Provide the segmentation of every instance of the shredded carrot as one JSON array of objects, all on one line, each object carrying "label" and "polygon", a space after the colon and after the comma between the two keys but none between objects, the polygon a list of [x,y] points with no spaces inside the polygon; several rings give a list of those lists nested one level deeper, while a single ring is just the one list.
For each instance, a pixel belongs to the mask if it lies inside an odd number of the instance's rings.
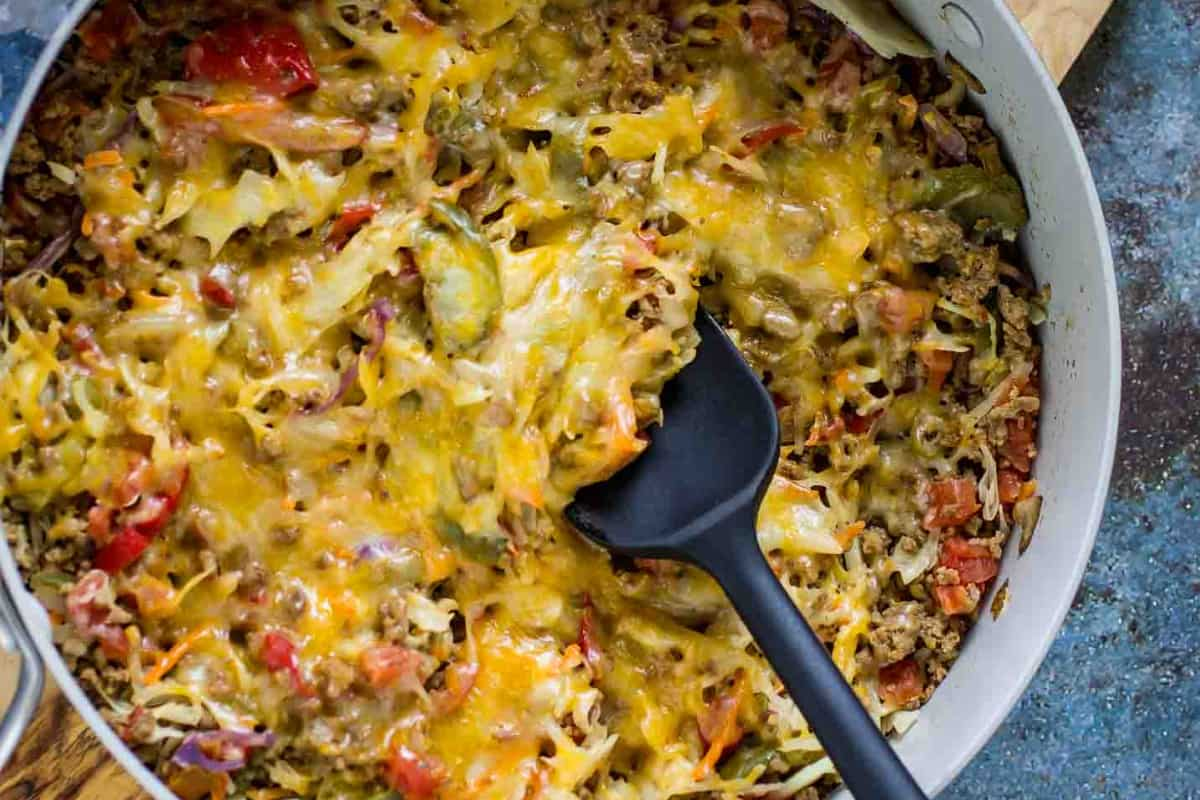
[{"label": "shredded carrot", "polygon": [[338,546],[334,549],[334,553],[337,558],[344,561],[353,561],[357,558],[355,551],[349,548],[342,546]]},{"label": "shredded carrot", "polygon": [[96,151],[87,154],[84,160],[83,165],[85,169],[94,169],[100,167],[115,166],[123,163],[123,159],[119,151],[112,149]]},{"label": "shredded carrot", "polygon": [[735,703],[729,711],[721,720],[721,726],[714,736],[704,757],[693,771],[693,780],[701,781],[713,772],[724,751],[735,743],[741,738],[742,732],[738,724],[738,711],[743,701],[745,692],[744,674],[739,673],[730,691]]},{"label": "shredded carrot", "polygon": [[201,109],[202,113],[209,117],[226,116],[233,116],[250,113],[277,111],[282,106],[278,101],[270,100],[268,101],[240,102],[206,106]]},{"label": "shredded carrot", "polygon": [[850,524],[843,528],[835,534],[835,538],[844,549],[848,547],[865,529],[866,525],[865,521],[860,520]]},{"label": "shredded carrot", "polygon": [[1027,499],[1035,495],[1038,488],[1038,482],[1032,479],[1022,484],[1018,496],[1018,501]]},{"label": "shredded carrot", "polygon": [[93,234],[95,225],[94,219],[89,212],[85,212],[81,221],[81,232],[84,237],[89,237]]},{"label": "shredded carrot", "polygon": [[143,677],[143,684],[147,686],[153,685],[163,678],[170,670],[174,668],[188,651],[202,638],[211,633],[211,626],[205,625],[190,632],[172,646],[170,650],[158,658],[155,664]]},{"label": "shredded carrot", "polygon": [[843,394],[847,394],[857,388],[858,382],[858,378],[848,370],[842,369],[835,373],[833,380],[835,387]]}]

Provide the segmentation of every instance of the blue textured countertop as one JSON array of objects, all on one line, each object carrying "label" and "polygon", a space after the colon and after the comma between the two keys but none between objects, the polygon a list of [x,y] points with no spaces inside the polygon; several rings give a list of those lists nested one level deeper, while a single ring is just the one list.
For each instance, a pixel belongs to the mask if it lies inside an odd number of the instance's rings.
[{"label": "blue textured countertop", "polygon": [[1031,687],[1002,729],[942,798],[1200,798],[1200,509],[1200,4],[1195,0],[1118,0],[1062,88],[1089,157],[1112,236],[1124,333],[1125,361],[1120,441],[1112,491],[1094,555],[1065,627]]},{"label": "blue textured countertop", "polygon": [[[1065,627],[1031,687],[994,739],[942,797],[946,800],[1022,798],[1200,798],[1200,623],[1200,193],[1200,3],[1196,0],[1119,0],[1063,86],[1063,93],[1082,134],[1110,226],[1117,261],[1125,342],[1125,377],[1121,440],[1111,498],[1094,556]],[[40,50],[42,40],[26,31],[12,31],[15,19],[37,18],[43,36],[66,6],[63,0],[0,0],[0,120],[6,119],[24,75]]]}]

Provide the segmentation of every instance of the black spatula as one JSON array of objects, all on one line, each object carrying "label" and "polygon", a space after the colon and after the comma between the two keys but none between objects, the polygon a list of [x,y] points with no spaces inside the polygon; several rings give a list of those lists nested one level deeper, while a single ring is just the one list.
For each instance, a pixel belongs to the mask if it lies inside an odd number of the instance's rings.
[{"label": "black spatula", "polygon": [[899,760],[771,570],[758,545],[755,530],[758,507],[778,459],[777,414],[767,391],[717,323],[702,310],[695,321],[702,340],[695,360],[667,385],[662,395],[666,425],[652,432],[652,444],[638,459],[606,482],[583,488],[565,514],[578,529],[603,546],[626,555],[689,561],[709,572],[719,582],[838,769],[843,780],[857,800],[924,800],[925,795]]}]

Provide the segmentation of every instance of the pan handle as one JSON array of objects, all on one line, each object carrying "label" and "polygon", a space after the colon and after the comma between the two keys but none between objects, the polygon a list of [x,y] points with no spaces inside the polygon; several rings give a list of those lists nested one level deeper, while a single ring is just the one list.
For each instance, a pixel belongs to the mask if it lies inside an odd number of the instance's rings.
[{"label": "pan handle", "polygon": [[20,669],[17,687],[12,700],[0,719],[0,771],[4,768],[28,725],[39,703],[44,683],[43,667],[33,642],[17,611],[16,606],[7,586],[0,581],[0,649],[20,656]]}]

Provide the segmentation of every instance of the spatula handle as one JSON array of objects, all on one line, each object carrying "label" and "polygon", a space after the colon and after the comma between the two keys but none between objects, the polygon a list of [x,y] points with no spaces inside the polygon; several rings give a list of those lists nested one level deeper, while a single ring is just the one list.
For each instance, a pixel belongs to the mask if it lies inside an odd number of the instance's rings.
[{"label": "spatula handle", "polygon": [[857,800],[927,800],[924,793],[891,748],[833,662],[823,643],[818,639],[775,576],[758,547],[754,533],[731,535],[706,536],[707,544],[692,551],[700,565],[717,579],[835,765],[845,784]]}]

